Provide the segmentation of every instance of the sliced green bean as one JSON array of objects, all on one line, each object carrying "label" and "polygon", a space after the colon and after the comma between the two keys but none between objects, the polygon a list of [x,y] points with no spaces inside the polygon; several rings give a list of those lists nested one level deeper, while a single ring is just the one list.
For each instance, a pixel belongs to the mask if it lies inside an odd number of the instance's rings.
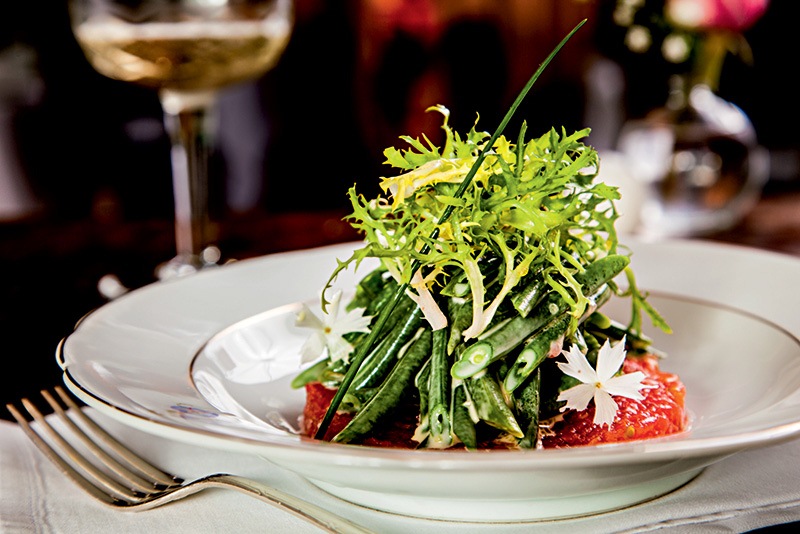
[{"label": "sliced green bean", "polygon": [[[622,272],[631,260],[627,256],[615,255],[610,255],[590,263],[582,272],[575,274],[575,281],[581,284],[581,292],[589,297],[594,304],[592,312],[610,297],[611,293],[606,284]],[[529,319],[543,321],[545,325],[553,318],[569,310],[569,305],[558,292],[553,290],[544,297],[529,315]]]},{"label": "sliced green bean", "polygon": [[[380,311],[387,303],[391,301],[398,287],[394,279],[388,278],[379,293],[373,298],[366,301],[363,314],[364,316],[373,318],[371,326],[373,326],[377,320],[377,316]],[[394,312],[388,318],[381,335],[376,338],[379,343],[388,331],[392,329],[400,318],[405,316],[410,306],[415,304],[411,299],[404,295],[401,299]],[[361,332],[350,332],[342,336],[357,349],[362,342],[367,339],[369,333]],[[351,310],[354,306],[348,306]]]},{"label": "sliced green bean", "polygon": [[520,390],[515,399],[515,405],[518,422],[524,430],[524,436],[519,442],[520,447],[525,448],[536,448],[539,435],[539,422],[540,418],[539,414],[541,401],[541,369],[537,367]]},{"label": "sliced green bean", "polygon": [[349,443],[359,441],[371,431],[376,423],[396,408],[406,393],[416,375],[430,354],[431,346],[431,330],[421,328],[418,335],[409,348],[397,362],[378,390],[346,426],[331,440],[340,443]]},{"label": "sliced green bean", "polygon": [[454,378],[464,379],[475,375],[510,352],[541,326],[540,321],[518,316],[508,320],[496,330],[485,337],[468,346],[453,365],[451,372]]},{"label": "sliced green bean", "polygon": [[504,388],[510,393],[520,386],[531,373],[549,356],[556,356],[561,352],[564,338],[568,331],[572,319],[568,313],[564,313],[542,330],[529,339],[508,372],[504,380]]},{"label": "sliced green bean", "polygon": [[383,339],[367,357],[356,375],[349,391],[367,388],[372,388],[378,385],[393,366],[403,348],[413,337],[416,331],[422,322],[422,310],[415,305],[407,307],[408,312]]},{"label": "sliced green bean", "polygon": [[452,394],[452,420],[453,433],[464,445],[467,449],[472,450],[477,449],[477,434],[475,426],[476,421],[473,418],[470,409],[471,400],[468,395],[466,385],[460,381],[453,381]]},{"label": "sliced green bean", "polygon": [[609,284],[603,284],[589,299],[591,303],[590,307],[585,311],[584,316],[580,319],[585,320],[593,314],[607,302],[611,299],[613,292]]},{"label": "sliced green bean", "polygon": [[484,373],[465,381],[479,418],[491,426],[506,432],[518,438],[525,437],[511,410],[507,404],[500,386],[489,373]]},{"label": "sliced green bean", "polygon": [[597,329],[602,331],[612,326],[612,320],[606,315],[601,312],[596,312],[590,316],[587,320],[587,326],[593,326]]},{"label": "sliced green bean", "polygon": [[440,329],[432,332],[432,350],[430,362],[430,370],[428,404],[428,423],[430,432],[427,443],[428,448],[446,448],[450,446],[452,441],[449,400],[450,400],[449,364],[446,351],[448,334],[446,329]]},{"label": "sliced green bean", "polygon": [[[381,334],[378,339],[382,339],[384,337],[404,319],[405,319],[412,309],[417,307],[417,305],[411,298],[404,294],[403,296],[391,315],[388,318]],[[375,312],[375,316],[380,312],[380,308]],[[383,303],[380,305],[383,306],[387,304]]]},{"label": "sliced green bean", "polygon": [[429,356],[426,360],[416,375],[414,381],[419,397],[419,403],[420,407],[419,414],[419,420],[415,432],[414,439],[421,443],[428,437],[430,428],[428,415],[429,397],[430,367],[431,359]]},{"label": "sliced green bean", "polygon": [[[584,329],[583,334],[583,338],[586,344],[587,354],[599,351],[601,344],[595,335],[588,329]],[[589,360],[593,365],[597,362]]]},{"label": "sliced green bean", "polygon": [[346,369],[346,363],[342,360],[332,361],[327,356],[299,373],[291,382],[291,387],[296,388],[300,388],[311,382],[317,381],[329,387],[337,387]]}]

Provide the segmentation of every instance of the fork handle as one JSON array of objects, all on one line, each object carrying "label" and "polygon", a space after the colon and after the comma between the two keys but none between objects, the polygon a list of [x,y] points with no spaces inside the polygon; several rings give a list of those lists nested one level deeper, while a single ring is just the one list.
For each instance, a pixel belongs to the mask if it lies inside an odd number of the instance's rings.
[{"label": "fork handle", "polygon": [[271,504],[313,523],[329,532],[341,534],[375,534],[374,532],[353,523],[325,509],[303,500],[252,480],[229,474],[220,473],[207,476],[200,479],[201,483],[192,484],[199,491],[202,486],[233,489]]}]

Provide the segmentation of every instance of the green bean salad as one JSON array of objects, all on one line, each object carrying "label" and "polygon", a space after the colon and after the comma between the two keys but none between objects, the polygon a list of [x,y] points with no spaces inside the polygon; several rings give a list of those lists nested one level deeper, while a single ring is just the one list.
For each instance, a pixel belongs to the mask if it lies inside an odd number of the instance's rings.
[{"label": "green bean salad", "polygon": [[[642,330],[643,315],[666,332],[670,328],[637,287],[628,259],[615,231],[617,188],[596,180],[600,164],[596,150],[583,143],[589,129],[569,133],[555,129],[528,140],[524,122],[514,142],[501,135],[487,148],[490,136],[475,125],[465,136],[451,130],[448,109],[437,105],[428,111],[442,114],[443,145],[439,147],[427,138],[400,137],[408,147],[385,149],[386,162],[400,174],[380,179],[382,194],[367,200],[353,187],[347,192],[354,211],[347,220],[366,237],[363,245],[335,267],[322,296],[322,319],[305,307],[296,322],[315,331],[303,348],[304,359],[311,363],[292,381],[295,388],[317,381],[338,392],[333,409],[352,413],[352,420],[332,438],[337,443],[357,443],[404,406],[412,405],[419,415],[414,439],[424,448],[477,447],[482,426],[491,427],[521,447],[536,447],[541,420],[558,415],[570,403],[568,391],[581,383],[581,371],[571,372],[559,357],[568,348],[595,367],[601,350],[621,343],[629,352],[655,352]],[[365,274],[346,301],[331,287],[339,272],[358,267],[365,258],[377,258],[379,266]],[[631,299],[630,321],[623,326],[598,311],[613,296]],[[481,153],[484,157],[467,185],[464,179]],[[618,276],[627,280],[624,288],[617,283]]]}]

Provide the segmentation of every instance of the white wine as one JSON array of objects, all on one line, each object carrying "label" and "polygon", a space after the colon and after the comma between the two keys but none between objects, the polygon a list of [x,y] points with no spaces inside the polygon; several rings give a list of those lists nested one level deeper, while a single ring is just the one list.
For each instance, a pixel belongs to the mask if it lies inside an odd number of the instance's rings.
[{"label": "white wine", "polygon": [[290,25],[284,21],[225,21],[130,24],[113,20],[94,22],[89,19],[76,28],[75,35],[86,56],[96,70],[107,77],[155,88],[181,92],[209,90],[256,77],[270,69],[284,50],[290,34]]}]

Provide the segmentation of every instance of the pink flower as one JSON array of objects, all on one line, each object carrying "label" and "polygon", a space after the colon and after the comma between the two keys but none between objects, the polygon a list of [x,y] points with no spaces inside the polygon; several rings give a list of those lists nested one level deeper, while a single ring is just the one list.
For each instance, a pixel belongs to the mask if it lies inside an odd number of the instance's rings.
[{"label": "pink flower", "polygon": [[667,16],[675,25],[694,30],[727,30],[733,32],[741,32],[749,28],[763,15],[767,8],[770,0],[666,0],[665,11]]}]

